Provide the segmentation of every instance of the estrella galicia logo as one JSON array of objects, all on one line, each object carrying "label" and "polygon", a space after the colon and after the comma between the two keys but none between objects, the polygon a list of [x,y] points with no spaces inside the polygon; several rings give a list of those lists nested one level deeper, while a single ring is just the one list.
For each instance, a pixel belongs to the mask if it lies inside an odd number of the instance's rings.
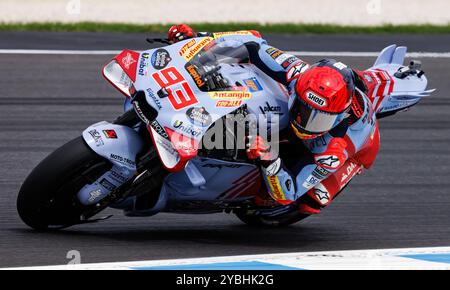
[{"label": "estrella galicia logo", "polygon": [[139,66],[138,69],[138,73],[140,76],[144,76],[147,75],[147,69],[148,65],[149,53],[143,53],[140,58]]},{"label": "estrella galicia logo", "polygon": [[196,125],[201,125],[199,126],[206,127],[212,124],[212,118],[210,114],[208,113],[204,107],[191,107],[193,108],[188,109],[186,113],[187,116],[192,123]]},{"label": "estrella galicia logo", "polygon": [[164,68],[169,64],[172,59],[168,51],[164,49],[158,49],[152,54],[151,61],[152,65],[154,68],[159,70]]}]

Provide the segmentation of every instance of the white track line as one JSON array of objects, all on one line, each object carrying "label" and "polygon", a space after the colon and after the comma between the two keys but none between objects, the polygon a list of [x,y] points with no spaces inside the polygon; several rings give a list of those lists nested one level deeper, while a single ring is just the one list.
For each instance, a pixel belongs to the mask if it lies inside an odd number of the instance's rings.
[{"label": "white track line", "polygon": [[[175,268],[193,264],[204,265],[207,269],[209,264],[220,263],[259,262],[304,269],[355,269],[359,270],[364,269],[411,269],[445,269],[450,270],[450,264],[447,257],[450,253],[450,247],[433,247],[431,248],[378,249],[372,250],[323,251],[325,252],[302,252],[278,254],[250,255],[184,259],[141,261],[87,264],[48,266],[18,268],[8,268],[11,269],[32,269],[55,270],[67,269],[75,270],[92,269],[103,270],[107,269],[122,270],[144,267],[161,267],[168,266]],[[419,259],[415,259],[410,255],[435,255],[436,260]],[[443,256],[446,259],[439,259],[439,255]]]},{"label": "white track line", "polygon": [[[50,50],[28,49],[0,49],[0,54],[24,54],[47,55],[115,55],[121,52],[120,50]],[[377,57],[379,54],[379,52],[339,52],[328,51],[324,52],[316,51],[289,51],[286,53],[302,56],[329,56],[352,57]],[[450,52],[412,52],[406,54],[407,57],[414,58],[450,58]]]}]

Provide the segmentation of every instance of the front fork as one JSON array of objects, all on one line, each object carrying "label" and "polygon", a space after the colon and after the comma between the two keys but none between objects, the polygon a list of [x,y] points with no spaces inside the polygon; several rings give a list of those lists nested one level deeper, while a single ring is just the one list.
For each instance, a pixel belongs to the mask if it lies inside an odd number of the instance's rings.
[{"label": "front fork", "polygon": [[112,163],[112,169],[100,176],[97,180],[90,184],[86,184],[78,193],[77,196],[81,204],[86,205],[92,205],[97,203],[104,198],[121,185],[133,178],[137,172],[136,161],[137,155],[141,152],[144,147],[144,143],[136,130],[124,125],[114,124],[103,121],[90,126],[83,132],[82,136],[86,143],[92,150]]}]

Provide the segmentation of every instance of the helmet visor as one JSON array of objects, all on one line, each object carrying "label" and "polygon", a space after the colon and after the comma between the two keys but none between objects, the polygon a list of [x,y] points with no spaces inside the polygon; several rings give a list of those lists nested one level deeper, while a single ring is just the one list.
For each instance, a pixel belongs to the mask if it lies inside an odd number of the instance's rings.
[{"label": "helmet visor", "polygon": [[301,133],[309,135],[321,135],[331,130],[332,129],[343,120],[348,110],[341,113],[330,113],[319,110],[311,106],[302,100],[296,99],[291,107],[290,114],[290,119],[293,126]]}]

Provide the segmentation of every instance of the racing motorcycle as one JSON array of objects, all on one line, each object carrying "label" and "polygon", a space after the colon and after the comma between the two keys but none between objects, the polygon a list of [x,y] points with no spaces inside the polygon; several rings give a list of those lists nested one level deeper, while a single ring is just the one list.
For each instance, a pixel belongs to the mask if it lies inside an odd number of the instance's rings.
[{"label": "racing motorcycle", "polygon": [[[271,200],[268,196],[257,165],[246,158],[245,149],[236,145],[223,148],[207,148],[201,143],[216,124],[231,116],[261,115],[275,125],[272,133],[288,127],[289,121],[288,107],[289,95],[286,89],[249,62],[248,52],[244,45],[226,45],[216,42],[213,37],[198,37],[173,44],[140,52],[124,50],[103,67],[103,77],[125,96],[124,114],[112,122],[103,121],[92,125],[83,131],[81,136],[67,143],[46,157],[26,178],[18,194],[17,207],[21,219],[29,226],[37,230],[60,229],[74,225],[101,221],[109,217],[93,218],[105,208],[121,209],[126,216],[151,216],[161,212],[190,214],[227,212],[234,214],[245,223],[251,225],[283,226],[295,223],[309,216],[298,212],[299,204],[281,205]],[[402,111],[416,104],[434,90],[426,90],[427,80],[417,61],[403,66],[406,48],[392,45],[382,51],[372,68],[358,73],[370,89],[371,110],[380,118]],[[223,136],[215,136],[219,139],[236,139],[233,130],[224,130]],[[280,153],[289,152],[289,144],[280,144]],[[236,127],[244,126],[238,121]]]}]

